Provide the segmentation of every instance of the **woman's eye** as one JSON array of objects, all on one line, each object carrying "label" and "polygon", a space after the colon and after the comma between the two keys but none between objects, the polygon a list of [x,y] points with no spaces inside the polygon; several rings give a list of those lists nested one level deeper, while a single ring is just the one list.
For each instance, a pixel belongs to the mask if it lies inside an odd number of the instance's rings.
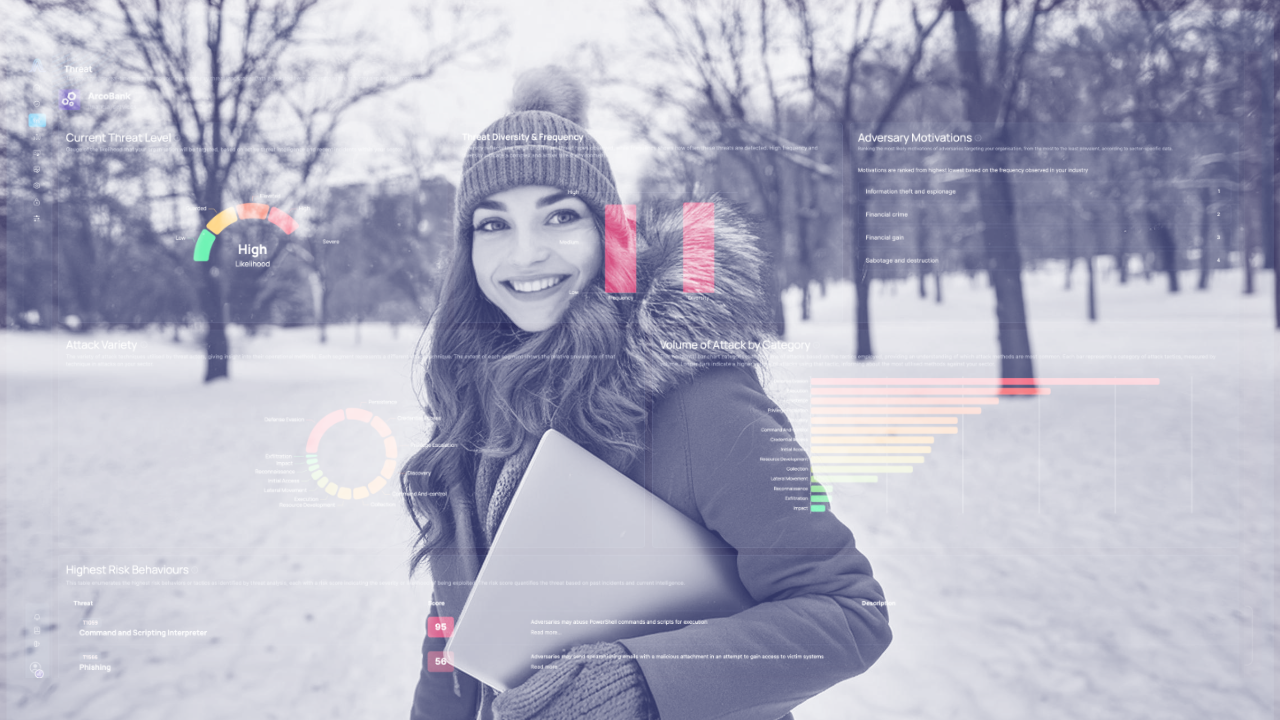
[{"label": "woman's eye", "polygon": [[507,228],[505,221],[495,218],[491,218],[480,221],[482,222],[476,224],[474,230],[482,232],[494,232],[502,230]]},{"label": "woman's eye", "polygon": [[562,209],[554,212],[547,221],[551,224],[566,224],[572,222],[581,218],[581,216],[577,211],[570,209]]}]

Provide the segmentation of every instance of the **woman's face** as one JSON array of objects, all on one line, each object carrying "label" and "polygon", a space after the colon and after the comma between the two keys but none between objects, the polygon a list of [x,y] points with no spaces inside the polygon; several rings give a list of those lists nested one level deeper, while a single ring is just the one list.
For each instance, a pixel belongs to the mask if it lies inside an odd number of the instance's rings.
[{"label": "woman's face", "polygon": [[472,261],[478,284],[485,296],[506,314],[515,325],[527,332],[540,332],[554,325],[562,316],[574,295],[582,291],[600,272],[603,255],[601,238],[585,202],[554,187],[524,186],[495,193],[479,204],[473,215]]}]

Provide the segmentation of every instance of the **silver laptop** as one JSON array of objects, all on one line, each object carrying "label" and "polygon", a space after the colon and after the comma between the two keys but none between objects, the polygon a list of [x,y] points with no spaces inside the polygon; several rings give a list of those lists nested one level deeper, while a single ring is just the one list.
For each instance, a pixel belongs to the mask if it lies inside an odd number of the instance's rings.
[{"label": "silver laptop", "polygon": [[544,434],[517,489],[446,647],[455,667],[502,691],[520,684],[557,655],[575,645],[616,640],[675,629],[700,620],[731,615],[755,604],[736,573],[736,553],[713,534],[555,430]]}]

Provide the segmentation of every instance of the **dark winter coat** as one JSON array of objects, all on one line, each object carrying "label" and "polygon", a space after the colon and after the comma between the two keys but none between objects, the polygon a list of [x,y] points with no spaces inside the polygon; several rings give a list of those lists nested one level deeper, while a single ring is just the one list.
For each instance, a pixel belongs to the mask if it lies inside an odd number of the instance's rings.
[{"label": "dark winter coat", "polygon": [[[724,205],[716,206],[714,293],[683,293],[683,213],[679,203],[641,208],[637,295],[628,301],[627,347],[619,366],[649,410],[645,430],[646,452],[623,473],[716,534],[738,551],[737,571],[758,605],[734,616],[622,641],[638,660],[663,720],[719,718],[777,720],[797,705],[838,682],[863,672],[883,653],[891,638],[882,591],[848,529],[831,513],[810,513],[807,501],[789,501],[777,485],[808,488],[808,460],[783,412],[766,396],[753,368],[769,307],[760,281],[761,261],[748,225]],[[477,717],[480,683],[462,672],[428,672],[427,653],[444,649],[445,639],[428,637],[423,646],[424,663],[411,714],[414,720],[450,720]],[[477,520],[460,511],[454,516],[458,550],[432,558],[434,615],[459,616],[481,562],[482,552],[471,546]],[[684,655],[746,656],[741,659],[700,660],[659,658]],[[457,497],[453,508],[471,508],[468,498]]]}]

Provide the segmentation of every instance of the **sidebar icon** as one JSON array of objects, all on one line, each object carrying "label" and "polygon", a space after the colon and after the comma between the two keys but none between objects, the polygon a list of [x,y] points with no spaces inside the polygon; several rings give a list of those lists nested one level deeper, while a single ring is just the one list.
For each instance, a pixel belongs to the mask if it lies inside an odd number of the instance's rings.
[{"label": "sidebar icon", "polygon": [[53,627],[48,610],[41,605],[28,604],[23,631],[25,647],[22,656],[27,678],[37,680],[45,679],[49,668],[47,630]]}]

